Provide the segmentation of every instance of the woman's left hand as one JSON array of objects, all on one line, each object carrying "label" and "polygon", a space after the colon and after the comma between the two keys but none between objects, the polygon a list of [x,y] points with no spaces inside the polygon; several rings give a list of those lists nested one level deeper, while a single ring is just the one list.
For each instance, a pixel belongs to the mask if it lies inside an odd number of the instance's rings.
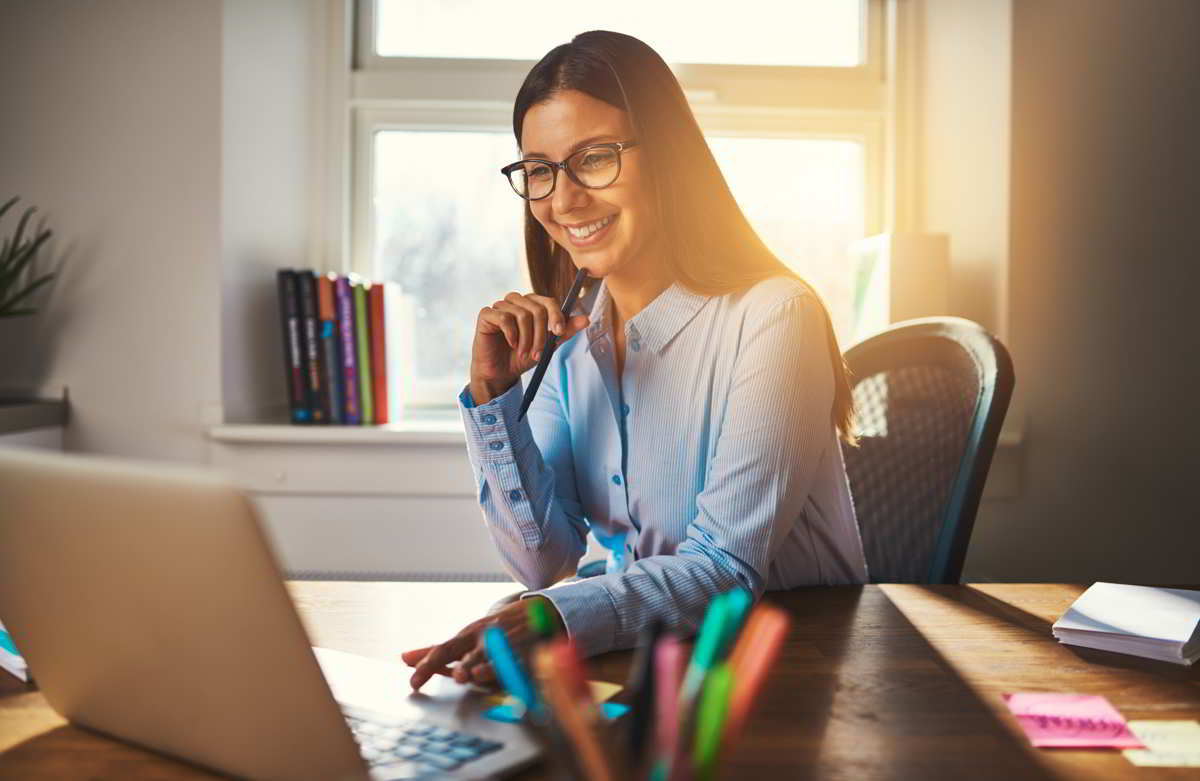
[{"label": "woman's left hand", "polygon": [[[409,683],[416,691],[435,674],[450,675],[458,682],[486,684],[494,682],[495,675],[486,653],[483,639],[484,629],[491,625],[499,626],[504,631],[511,646],[519,655],[538,638],[528,621],[529,599],[518,599],[493,613],[469,624],[452,638],[442,644],[408,651],[401,654],[402,661],[416,668]],[[554,606],[548,599],[539,596],[528,598],[542,600],[559,628],[563,625]],[[447,666],[457,661],[454,669]]]}]

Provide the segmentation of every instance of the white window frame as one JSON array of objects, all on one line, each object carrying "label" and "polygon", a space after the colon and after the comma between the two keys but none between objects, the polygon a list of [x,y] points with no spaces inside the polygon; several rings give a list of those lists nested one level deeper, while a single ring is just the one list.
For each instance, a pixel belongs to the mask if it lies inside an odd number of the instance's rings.
[{"label": "white window frame", "polygon": [[[374,239],[371,213],[373,134],[384,129],[511,131],[512,100],[534,61],[382,57],[372,51],[375,0],[326,0],[322,25],[328,50],[325,96],[318,101],[317,144],[324,150],[317,174],[320,192],[314,199],[314,263],[371,276]],[[672,65],[703,131],[716,135],[854,140],[864,149],[865,234],[908,228],[912,221],[900,196],[914,188],[910,151],[915,143],[912,130],[911,50],[898,44],[913,26],[913,10],[900,0],[861,0],[866,22],[861,41],[862,65],[844,68],[802,66]],[[456,388],[417,393],[413,406],[453,398]]]}]

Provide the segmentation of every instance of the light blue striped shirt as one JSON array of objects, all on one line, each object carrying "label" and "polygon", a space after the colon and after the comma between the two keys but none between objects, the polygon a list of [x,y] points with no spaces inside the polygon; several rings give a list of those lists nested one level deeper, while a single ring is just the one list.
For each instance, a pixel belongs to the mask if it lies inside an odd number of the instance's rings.
[{"label": "light blue striped shirt", "polygon": [[[521,583],[552,600],[581,651],[588,655],[635,645],[640,631],[657,616],[685,635],[695,631],[712,596],[740,584],[759,597],[765,589],[866,582],[866,567],[842,457],[831,415],[835,388],[821,304],[803,283],[781,275],[736,293],[709,297],[674,284],[625,324],[626,352],[622,376],[616,374],[610,298],[603,281],[580,303],[592,322],[556,350],[527,417],[517,422],[524,383],[477,407],[465,389],[459,400],[484,520],[510,573]],[[610,551],[606,574],[541,590],[574,573],[590,532]]]}]

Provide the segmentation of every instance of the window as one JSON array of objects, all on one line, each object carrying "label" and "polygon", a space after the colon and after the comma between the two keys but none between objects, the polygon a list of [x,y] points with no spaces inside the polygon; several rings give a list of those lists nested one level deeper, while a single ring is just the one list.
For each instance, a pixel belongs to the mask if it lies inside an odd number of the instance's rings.
[{"label": "window", "polygon": [[[644,39],[671,63],[736,199],[770,248],[822,292],[843,341],[852,333],[853,270],[847,248],[852,241],[883,229],[886,96],[883,74],[883,0],[794,0],[790,4],[743,0],[737,19],[729,19],[726,3],[609,1],[600,20],[593,7],[529,0],[516,15],[510,6],[479,0],[361,0],[355,6],[355,48],[346,101],[351,128],[347,144],[352,165],[349,243],[352,268],[368,277],[398,280],[410,300],[413,366],[402,390],[411,408],[451,407],[466,378],[472,329],[478,309],[513,289],[528,289],[522,246],[522,206],[497,171],[518,154],[511,130],[512,99],[535,59],[583,29],[616,29]],[[738,33],[739,25],[753,27],[754,35]],[[688,27],[678,25],[679,15],[687,13]]]}]

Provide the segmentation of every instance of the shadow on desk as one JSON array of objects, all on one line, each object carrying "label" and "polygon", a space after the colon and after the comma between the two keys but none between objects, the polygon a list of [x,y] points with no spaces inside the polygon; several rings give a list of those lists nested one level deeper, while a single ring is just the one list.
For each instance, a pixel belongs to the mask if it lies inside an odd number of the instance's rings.
[{"label": "shadow on desk", "polygon": [[1050,775],[880,588],[804,588],[768,595],[768,600],[786,609],[795,622],[783,656],[743,743],[728,758],[726,778],[917,779],[1050,779]]},{"label": "shadow on desk", "polygon": [[137,779],[141,781],[208,781],[224,777],[180,761],[153,753],[107,738],[97,739],[97,734],[68,724],[41,733],[17,744],[0,754],[0,779],[31,781],[35,779]]}]

